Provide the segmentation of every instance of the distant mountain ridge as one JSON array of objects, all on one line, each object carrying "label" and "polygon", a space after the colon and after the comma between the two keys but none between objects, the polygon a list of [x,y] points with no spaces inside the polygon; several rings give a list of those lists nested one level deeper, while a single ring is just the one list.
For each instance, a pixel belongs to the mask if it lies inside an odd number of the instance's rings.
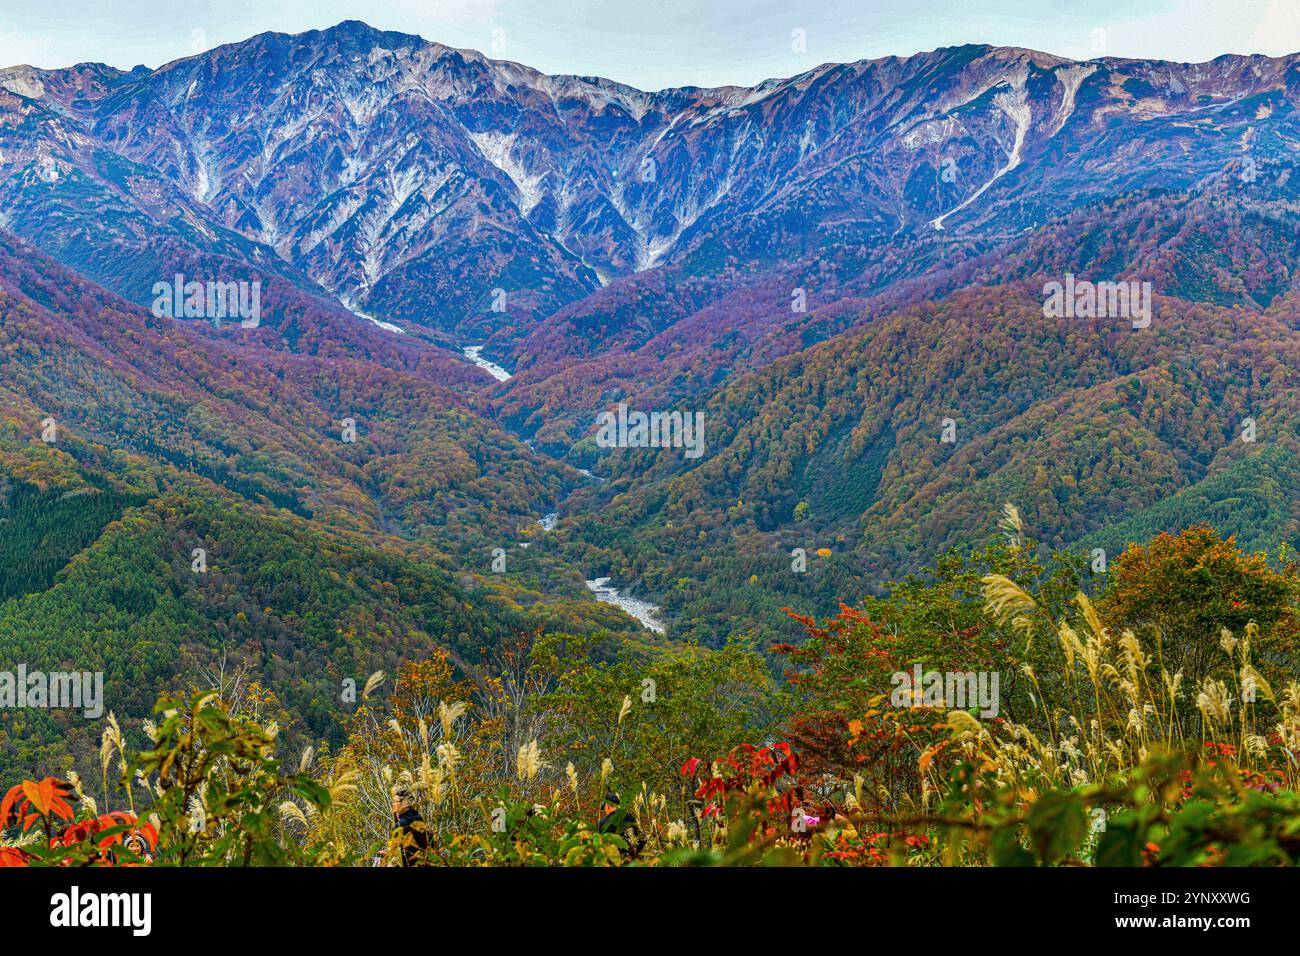
[{"label": "distant mountain ridge", "polygon": [[1250,157],[1261,168],[1300,147],[1294,111],[1300,96],[1300,60],[1229,56],[1198,65],[1107,59],[1079,62],[1022,49],[967,46],[815,69],[755,86],[644,92],[603,79],[546,75],[521,65],[350,22],[300,35],[265,34],[146,71],[121,72],[93,63],[50,72],[19,67],[0,71],[0,215],[12,231],[138,302],[152,274],[181,253],[279,272],[385,320],[477,336],[503,331],[507,339],[617,277],[710,256],[714,247],[748,264],[809,257],[828,247],[934,234],[1014,236],[1084,203],[1137,188],[1196,188]]}]

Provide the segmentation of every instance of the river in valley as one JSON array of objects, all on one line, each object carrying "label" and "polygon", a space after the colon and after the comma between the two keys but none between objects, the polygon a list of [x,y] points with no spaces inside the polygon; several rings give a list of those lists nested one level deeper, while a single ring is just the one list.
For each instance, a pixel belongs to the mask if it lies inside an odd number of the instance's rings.
[{"label": "river in valley", "polygon": [[636,619],[645,627],[657,633],[665,633],[665,626],[658,620],[659,606],[622,594],[620,590],[609,586],[610,577],[601,577],[584,582],[599,601],[617,606]]},{"label": "river in valley", "polygon": [[477,366],[485,370],[499,381],[505,381],[511,378],[511,374],[501,366],[483,357],[481,353],[485,346],[467,346],[463,348],[463,355]]}]

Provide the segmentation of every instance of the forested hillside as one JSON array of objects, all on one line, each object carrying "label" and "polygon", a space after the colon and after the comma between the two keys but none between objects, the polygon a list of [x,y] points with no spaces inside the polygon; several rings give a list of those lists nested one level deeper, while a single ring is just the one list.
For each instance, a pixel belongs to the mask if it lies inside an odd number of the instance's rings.
[{"label": "forested hillside", "polygon": [[[1217,192],[1201,196],[1140,194],[1087,209],[997,255],[973,255],[860,302],[853,327],[754,369],[740,368],[717,384],[677,378],[673,385],[706,413],[710,453],[698,462],[646,448],[583,455],[609,482],[583,490],[571,524],[573,554],[610,561],[623,579],[641,580],[694,638],[716,641],[739,621],[768,630],[771,611],[786,604],[814,614],[837,594],[872,592],[987,531],[987,500],[1014,499],[1036,525],[1052,529],[1045,546],[1118,553],[1130,542],[1209,518],[1250,549],[1296,544],[1300,509],[1287,476],[1297,453],[1296,355],[1295,216],[1276,196],[1243,212]],[[1136,330],[1127,318],[1045,317],[1043,284],[1068,273],[1110,281],[1133,275],[1153,286],[1151,324]],[[806,574],[790,573],[795,548],[831,553],[810,561]],[[628,390],[634,404],[663,394]]]},{"label": "forested hillside", "polygon": [[[479,415],[463,390],[469,367],[449,359],[400,371],[360,358],[312,358],[206,338],[177,323],[159,321],[17,244],[0,263],[0,653],[34,670],[103,671],[107,707],[138,726],[161,686],[199,686],[225,662],[274,694],[289,737],[341,739],[342,682],[443,649],[462,667],[473,666],[505,637],[536,626],[633,628],[627,618],[592,602],[577,572],[518,546],[536,533],[536,516],[581,476],[541,457]],[[68,767],[97,750],[96,732],[77,714],[4,710],[1,752],[7,767]],[[510,575],[492,574],[491,548],[510,549]],[[356,420],[357,440],[344,443],[342,417]]]}]

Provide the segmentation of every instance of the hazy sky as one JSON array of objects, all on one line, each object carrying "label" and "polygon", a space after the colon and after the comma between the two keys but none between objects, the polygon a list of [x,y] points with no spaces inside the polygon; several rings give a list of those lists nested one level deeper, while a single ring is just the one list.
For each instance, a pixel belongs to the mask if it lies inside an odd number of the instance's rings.
[{"label": "hazy sky", "polygon": [[1300,51],[1300,0],[639,0],[44,0],[0,0],[0,66],[25,63],[48,68],[95,60],[126,69],[141,63],[152,66],[265,31],[299,32],[352,19],[525,63],[547,72],[605,76],[647,89],[684,85],[750,84],[771,76],[789,76],[824,62],[901,55],[972,41],[1021,46],[1077,58],[1106,55],[1200,62],[1224,53],[1284,54]]}]

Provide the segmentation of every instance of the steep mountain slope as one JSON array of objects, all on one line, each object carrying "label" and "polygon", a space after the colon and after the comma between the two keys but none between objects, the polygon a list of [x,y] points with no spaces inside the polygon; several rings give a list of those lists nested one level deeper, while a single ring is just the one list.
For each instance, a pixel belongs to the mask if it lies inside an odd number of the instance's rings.
[{"label": "steep mountain slope", "polygon": [[[0,206],[12,229],[79,268],[95,261],[94,251],[161,223],[153,244],[168,242],[282,271],[384,319],[478,336],[496,332],[508,339],[604,282],[660,265],[682,264],[695,273],[797,260],[910,233],[1011,237],[1085,203],[1141,188],[1189,189],[1231,169],[1262,176],[1296,149],[1300,69],[1295,58],[1229,57],[1198,65],[1102,60],[1078,63],[1023,50],[970,46],[817,69],[750,89],[640,91],[599,79],[546,76],[525,67],[351,22],[294,37],[270,34],[151,70],[124,74],[94,65],[47,72],[22,68],[1,73]],[[140,302],[139,252],[119,252],[97,266],[97,279]],[[108,212],[110,230],[101,240],[76,227],[86,208]]]},{"label": "steep mountain slope", "polygon": [[[1015,501],[1046,545],[1104,547],[1112,556],[1133,539],[1207,518],[1251,548],[1300,541],[1300,498],[1292,485],[1300,411],[1295,396],[1300,316],[1293,264],[1300,251],[1295,210],[1288,200],[1242,200],[1213,189],[1201,195],[1142,194],[1088,207],[992,255],[978,256],[872,299],[859,327],[701,391],[692,404],[704,412],[710,454],[698,461],[655,449],[610,450],[593,458],[592,468],[611,479],[571,504],[572,551],[597,555],[648,590],[691,635],[707,639],[734,626],[771,626],[761,618],[774,604],[818,611],[838,595],[873,589],[987,533],[1000,501]],[[1043,284],[1071,272],[1099,281],[1138,276],[1154,286],[1152,325],[1136,331],[1126,318],[1052,318],[1044,315]],[[832,551],[803,574],[791,572],[792,550]],[[1241,500],[1244,482],[1271,476],[1249,506]],[[1243,440],[1247,420],[1254,423],[1253,441]]]},{"label": "steep mountain slope", "polygon": [[[9,405],[28,409],[26,427],[35,436],[39,420],[49,417],[87,440],[148,455],[306,516],[323,515],[341,525],[372,528],[481,525],[484,533],[540,512],[573,480],[478,415],[465,387],[478,377],[471,367],[459,362],[391,368],[372,360],[340,354],[306,355],[264,349],[239,337],[213,339],[198,324],[157,318],[79,280],[25,247],[0,249],[0,295],[3,299],[4,371],[0,391]],[[345,441],[343,419],[355,421],[356,441]]]}]

